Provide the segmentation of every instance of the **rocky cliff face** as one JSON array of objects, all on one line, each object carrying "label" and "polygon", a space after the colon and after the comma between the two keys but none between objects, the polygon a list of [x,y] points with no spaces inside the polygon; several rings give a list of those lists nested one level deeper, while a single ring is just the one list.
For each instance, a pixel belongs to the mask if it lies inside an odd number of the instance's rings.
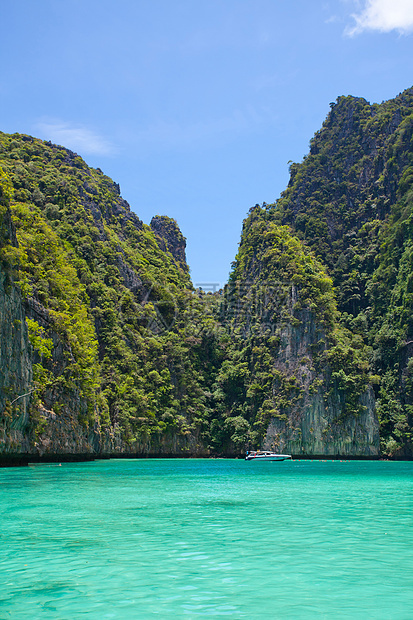
[{"label": "rocky cliff face", "polygon": [[32,378],[31,348],[29,343],[24,310],[21,295],[13,280],[13,259],[17,244],[11,220],[10,211],[8,207],[9,197],[9,188],[4,179],[0,168],[0,326],[0,453],[18,451],[27,449],[27,429],[29,418],[29,406],[33,387]]},{"label": "rocky cliff face", "polygon": [[31,401],[29,442],[27,453],[41,457],[49,455],[96,455],[100,450],[100,427],[97,409],[90,410],[90,400],[86,397],[78,380],[74,376],[70,382],[65,379],[74,373],[71,367],[73,359],[73,353],[65,335],[59,332],[49,311],[35,297],[29,297],[25,304],[25,319],[34,322],[50,340],[50,356],[45,358],[36,347],[31,347],[30,358],[35,370],[34,376],[36,390],[32,395]]},{"label": "rocky cliff face", "polygon": [[[295,323],[286,325],[281,329],[279,351],[274,362],[274,368],[288,383],[294,377],[294,392],[291,399],[271,419],[263,443],[263,449],[274,449],[296,455],[341,456],[354,456],[375,457],[379,456],[379,426],[375,410],[375,398],[371,386],[367,386],[358,398],[359,410],[356,414],[346,411],[346,394],[333,377],[333,371],[328,362],[328,350],[325,346],[326,334],[320,331],[315,316],[307,310],[294,313]],[[324,350],[320,351],[320,340],[324,342],[321,346]]]},{"label": "rocky cliff face", "polygon": [[24,310],[20,293],[0,265],[0,453],[25,451],[28,447],[27,433],[29,420],[29,407],[33,390],[32,375],[31,348],[28,339]]}]

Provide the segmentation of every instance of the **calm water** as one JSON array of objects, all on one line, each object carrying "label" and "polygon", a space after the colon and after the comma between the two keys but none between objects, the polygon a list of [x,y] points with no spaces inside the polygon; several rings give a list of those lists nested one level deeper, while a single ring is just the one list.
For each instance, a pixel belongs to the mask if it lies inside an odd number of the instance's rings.
[{"label": "calm water", "polygon": [[99,620],[103,619],[188,618],[260,618],[264,612],[272,619],[352,618],[393,620],[413,618],[413,463],[296,461],[277,463],[250,463],[239,460],[167,460],[112,460],[81,464],[43,465],[0,470],[0,618],[17,620],[25,618]]}]

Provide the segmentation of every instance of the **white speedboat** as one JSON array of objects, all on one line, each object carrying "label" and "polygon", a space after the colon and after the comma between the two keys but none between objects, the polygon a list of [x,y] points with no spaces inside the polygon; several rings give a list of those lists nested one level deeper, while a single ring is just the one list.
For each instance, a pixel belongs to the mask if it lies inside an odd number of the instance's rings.
[{"label": "white speedboat", "polygon": [[281,461],[291,459],[291,455],[283,454],[279,454],[269,451],[251,451],[246,454],[245,460],[249,461],[253,460],[262,461]]}]

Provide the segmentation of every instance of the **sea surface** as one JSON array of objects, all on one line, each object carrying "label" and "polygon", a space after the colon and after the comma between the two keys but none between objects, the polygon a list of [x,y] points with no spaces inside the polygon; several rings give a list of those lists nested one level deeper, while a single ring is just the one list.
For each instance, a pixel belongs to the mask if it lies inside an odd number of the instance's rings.
[{"label": "sea surface", "polygon": [[0,619],[77,620],[169,618],[232,618],[313,619],[413,620],[413,462],[318,461],[246,462],[242,460],[166,459],[141,459],[34,465],[0,470]]}]

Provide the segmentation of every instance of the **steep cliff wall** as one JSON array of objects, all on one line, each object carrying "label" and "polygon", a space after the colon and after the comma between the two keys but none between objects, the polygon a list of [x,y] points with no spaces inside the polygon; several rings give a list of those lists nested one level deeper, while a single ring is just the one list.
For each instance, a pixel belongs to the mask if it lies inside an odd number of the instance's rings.
[{"label": "steep cliff wall", "polygon": [[24,310],[20,293],[0,264],[0,452],[11,452],[26,451],[28,447],[27,429],[29,421],[29,407],[31,399],[33,386],[32,379],[32,365]]},{"label": "steep cliff wall", "polygon": [[289,186],[276,203],[267,207],[268,216],[276,223],[290,225],[294,233],[321,257],[334,283],[341,317],[340,322],[358,335],[370,349],[369,361],[371,374],[375,375],[374,386],[380,427],[381,453],[391,456],[413,458],[413,362],[410,344],[413,338],[411,281],[413,229],[413,89],[409,88],[395,98],[380,104],[371,104],[362,98],[341,97],[334,103],[322,127],[311,140],[310,152],[300,164],[292,164]]},{"label": "steep cliff wall", "polygon": [[221,410],[225,425],[233,431],[230,442],[249,441],[252,447],[274,448],[295,454],[378,457],[379,451],[379,437],[374,395],[369,383],[368,368],[368,352],[361,339],[340,325],[332,283],[322,266],[288,228],[275,225],[264,208],[254,207],[244,224],[242,238],[230,283],[226,289],[224,310],[231,336],[228,360],[221,368],[218,383],[222,391]]},{"label": "steep cliff wall", "polygon": [[273,365],[284,381],[292,383],[293,376],[294,391],[290,400],[283,405],[271,419],[262,445],[264,449],[273,449],[298,455],[331,455],[377,457],[379,453],[379,425],[375,410],[375,398],[371,386],[366,386],[358,398],[358,411],[352,412],[347,411],[348,399],[346,391],[337,379],[329,361],[329,350],[324,343],[328,338],[326,334],[320,331],[314,314],[305,309],[295,313],[292,308],[295,323],[286,325],[280,330],[280,348]]},{"label": "steep cliff wall", "polygon": [[32,367],[25,315],[21,295],[13,280],[13,271],[17,248],[17,244],[12,224],[9,203],[11,192],[11,187],[5,174],[0,167],[0,452],[10,452],[28,449],[27,430],[29,418],[29,406],[33,387],[32,380]]},{"label": "steep cliff wall", "polygon": [[381,222],[385,220],[397,200],[398,184],[406,169],[411,163],[411,142],[413,134],[413,87],[391,100],[378,104],[370,104],[365,99],[348,96],[339,97],[336,103],[331,104],[331,109],[322,127],[311,140],[310,151],[301,164],[292,164],[289,185],[277,202],[273,214],[280,223],[291,225],[299,237],[305,239],[327,265],[336,285],[342,282],[343,262],[351,257],[351,250],[358,232],[366,223],[374,220]]},{"label": "steep cliff wall", "polygon": [[[73,151],[27,136],[0,134],[0,158],[7,190],[4,203],[9,224],[0,249],[12,283],[10,295],[20,295],[22,329],[33,374],[33,384],[24,450],[27,454],[96,454],[102,451],[130,453],[195,453],[206,450],[203,435],[211,412],[206,379],[201,371],[204,363],[198,353],[202,349],[204,336],[194,338],[193,332],[200,332],[204,314],[201,301],[192,297],[192,289],[185,260],[185,241],[175,221],[165,217],[157,218],[157,235],[137,217],[120,195],[119,186],[97,169],[90,168]],[[15,228],[13,244],[5,237]],[[14,351],[4,348],[4,356],[14,355]]]}]

